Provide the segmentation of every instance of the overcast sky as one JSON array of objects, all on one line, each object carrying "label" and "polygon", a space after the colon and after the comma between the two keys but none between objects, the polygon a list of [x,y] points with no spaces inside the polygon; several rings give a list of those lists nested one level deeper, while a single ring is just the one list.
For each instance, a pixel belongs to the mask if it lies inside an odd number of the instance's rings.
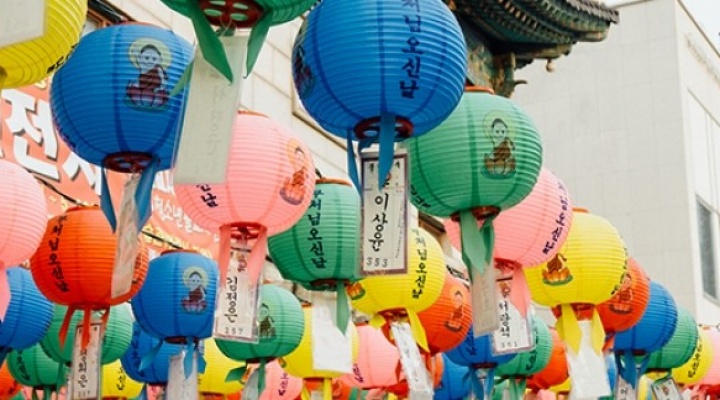
[{"label": "overcast sky", "polygon": [[720,0],[683,0],[695,18],[705,30],[710,39],[716,46],[720,48]]}]

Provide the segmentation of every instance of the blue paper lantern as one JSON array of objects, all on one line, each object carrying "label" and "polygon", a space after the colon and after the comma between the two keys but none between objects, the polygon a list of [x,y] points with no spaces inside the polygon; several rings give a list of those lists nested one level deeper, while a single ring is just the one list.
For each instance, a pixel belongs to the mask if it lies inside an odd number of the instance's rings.
[{"label": "blue paper lantern", "polygon": [[466,366],[462,366],[455,363],[446,355],[443,355],[443,373],[439,387],[435,387],[434,400],[461,400],[467,397],[470,392],[470,374],[473,372]]},{"label": "blue paper lantern", "polygon": [[[389,1],[385,0],[324,0],[310,12],[296,39],[292,62],[294,82],[304,107],[321,126],[330,132],[348,140],[359,140],[359,151],[375,142],[380,142],[379,176],[382,185],[392,165],[393,143],[424,134],[444,121],[457,105],[463,92],[466,74],[467,54],[464,38],[458,23],[446,5],[440,0]],[[349,144],[349,167],[351,175],[357,186],[357,171]]]},{"label": "blue paper lantern", "polygon": [[153,385],[166,385],[169,378],[170,357],[179,354],[182,349],[181,345],[166,344],[161,347],[150,364],[142,370],[140,369],[143,359],[155,349],[161,341],[143,331],[136,322],[133,326],[132,340],[129,347],[121,358],[122,366],[129,377],[134,380],[140,382]]},{"label": "blue paper lantern", "polygon": [[6,353],[12,349],[21,350],[37,344],[44,336],[51,323],[53,315],[53,305],[38,289],[29,270],[19,267],[7,268],[7,275],[11,296],[9,306],[5,317],[0,326],[0,366]]},{"label": "blue paper lantern", "polygon": [[614,340],[613,349],[615,353],[617,366],[620,374],[625,380],[635,387],[637,380],[645,371],[649,357],[649,353],[658,350],[668,343],[675,331],[678,319],[678,313],[676,303],[669,291],[657,282],[651,282],[649,303],[640,321],[630,329],[617,333]]},{"label": "blue paper lantern", "polygon": [[[173,32],[146,24],[127,23],[100,29],[85,36],[80,42],[68,62],[55,73],[51,89],[50,104],[59,135],[75,153],[90,163],[123,173],[143,173],[135,196],[138,206],[138,226],[142,228],[150,215],[150,193],[155,173],[172,167],[174,150],[178,141],[180,117],[184,102],[184,91],[172,97],[171,92],[180,79],[193,54],[191,45]],[[116,223],[105,175],[103,174],[103,209],[114,229]]]}]

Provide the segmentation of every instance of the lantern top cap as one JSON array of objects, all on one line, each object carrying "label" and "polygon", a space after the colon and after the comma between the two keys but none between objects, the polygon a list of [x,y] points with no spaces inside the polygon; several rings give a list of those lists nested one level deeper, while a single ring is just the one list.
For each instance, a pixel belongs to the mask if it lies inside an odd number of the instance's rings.
[{"label": "lantern top cap", "polygon": [[316,181],[316,185],[323,184],[336,184],[348,186],[353,186],[347,181],[342,179],[334,178],[326,178],[322,177],[324,178],[318,178]]},{"label": "lantern top cap", "polygon": [[489,87],[483,86],[466,86],[465,88],[465,92],[481,92],[488,93],[494,95],[495,93],[493,89]]},{"label": "lantern top cap", "polygon": [[101,207],[98,205],[93,204],[91,205],[78,205],[68,208],[65,212],[65,213],[77,211],[86,210],[98,209]]},{"label": "lantern top cap", "polygon": [[573,207],[573,212],[578,213],[585,213],[585,214],[589,213],[589,210],[587,208],[579,207]]},{"label": "lantern top cap", "polygon": [[267,115],[256,111],[248,110],[240,110],[238,113],[238,114],[243,115],[249,115],[258,116],[262,117],[269,118]]},{"label": "lantern top cap", "polygon": [[169,249],[162,251],[160,255],[163,256],[168,254],[177,253],[178,253],[201,254],[198,251],[190,249],[184,249],[181,248],[177,249]]}]

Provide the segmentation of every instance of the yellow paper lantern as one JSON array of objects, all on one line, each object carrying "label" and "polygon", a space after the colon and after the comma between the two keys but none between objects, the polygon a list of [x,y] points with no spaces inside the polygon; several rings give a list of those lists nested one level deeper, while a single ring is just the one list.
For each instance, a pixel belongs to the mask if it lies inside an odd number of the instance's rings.
[{"label": "yellow paper lantern", "polygon": [[41,37],[0,48],[0,89],[22,87],[38,82],[52,73],[65,62],[80,39],[87,12],[87,0],[48,0],[46,4],[45,19],[45,31]]},{"label": "yellow paper lantern", "polygon": [[713,360],[714,354],[712,343],[708,332],[698,327],[699,331],[699,339],[692,357],[683,365],[677,368],[672,370],[673,377],[678,384],[685,385],[692,385],[702,380],[709,370]]},{"label": "yellow paper lantern", "polygon": [[446,267],[442,250],[438,242],[427,232],[421,229],[410,229],[408,237],[408,270],[406,274],[394,274],[370,276],[348,287],[347,291],[354,308],[361,312],[372,316],[371,325],[377,327],[382,325],[389,319],[396,317],[407,317],[412,328],[415,339],[424,351],[429,351],[422,325],[417,314],[433,305],[441,295],[446,276]]},{"label": "yellow paper lantern", "polygon": [[109,399],[120,400],[133,399],[139,396],[142,390],[142,384],[131,379],[126,373],[121,364],[120,359],[113,362],[102,367],[102,399]]},{"label": "yellow paper lantern", "polygon": [[200,398],[210,395],[216,395],[223,396],[235,393],[241,390],[243,386],[240,380],[234,380],[226,383],[228,372],[242,365],[241,364],[223,355],[217,346],[214,339],[208,339],[203,341],[204,347],[204,356],[206,363],[206,367],[204,373],[199,375],[198,389],[200,393]]}]

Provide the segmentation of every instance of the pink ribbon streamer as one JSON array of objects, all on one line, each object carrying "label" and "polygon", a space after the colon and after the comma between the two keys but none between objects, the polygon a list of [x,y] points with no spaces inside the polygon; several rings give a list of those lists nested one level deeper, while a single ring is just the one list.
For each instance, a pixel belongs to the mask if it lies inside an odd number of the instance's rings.
[{"label": "pink ribbon streamer", "polygon": [[513,275],[511,285],[510,299],[514,306],[516,307],[523,317],[526,317],[531,303],[531,298],[526,278],[521,266],[517,265],[513,268]]}]

